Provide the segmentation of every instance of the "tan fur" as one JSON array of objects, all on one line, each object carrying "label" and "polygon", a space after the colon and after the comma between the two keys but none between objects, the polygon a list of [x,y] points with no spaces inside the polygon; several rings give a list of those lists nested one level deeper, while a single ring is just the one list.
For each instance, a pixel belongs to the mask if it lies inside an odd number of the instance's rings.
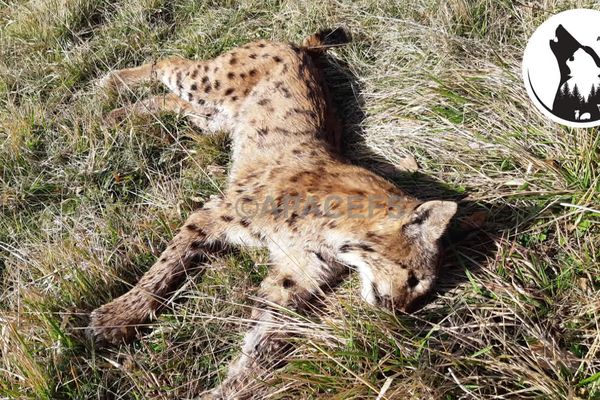
[{"label": "tan fur", "polygon": [[[148,99],[129,108],[114,110],[108,118],[112,123],[130,112],[154,112],[163,109],[185,114],[207,132],[225,129],[231,132],[233,152],[229,183],[223,198],[211,202],[192,214],[159,259],[132,290],[93,312],[90,328],[97,339],[115,343],[133,337],[136,327],[152,318],[191,266],[206,263],[205,255],[228,245],[268,247],[272,261],[269,274],[262,284],[260,293],[267,302],[291,308],[300,308],[341,277],[346,265],[358,270],[362,284],[361,294],[368,302],[405,310],[414,300],[430,291],[436,278],[439,253],[439,239],[456,210],[456,203],[439,201],[421,202],[408,196],[387,181],[365,169],[348,164],[337,155],[340,128],[322,74],[314,60],[322,50],[323,34],[317,34],[304,41],[311,48],[261,41],[242,46],[209,61],[165,60],[135,68],[112,72],[103,83],[116,89],[148,79],[159,79],[174,94]],[[241,355],[231,364],[227,378],[211,395],[215,397],[235,398],[247,396],[253,378],[267,370],[284,346],[279,333],[269,325],[274,316],[272,309],[255,312],[256,325],[246,336]]]}]

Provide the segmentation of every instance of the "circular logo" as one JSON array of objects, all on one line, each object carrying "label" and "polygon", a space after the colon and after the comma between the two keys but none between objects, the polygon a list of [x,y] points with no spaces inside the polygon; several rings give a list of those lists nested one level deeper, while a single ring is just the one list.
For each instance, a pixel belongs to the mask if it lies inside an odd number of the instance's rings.
[{"label": "circular logo", "polygon": [[600,125],[600,11],[585,9],[575,9],[562,12],[551,17],[540,26],[530,38],[524,53],[522,69],[524,82],[530,98],[539,110],[554,121],[572,127],[588,128]]}]

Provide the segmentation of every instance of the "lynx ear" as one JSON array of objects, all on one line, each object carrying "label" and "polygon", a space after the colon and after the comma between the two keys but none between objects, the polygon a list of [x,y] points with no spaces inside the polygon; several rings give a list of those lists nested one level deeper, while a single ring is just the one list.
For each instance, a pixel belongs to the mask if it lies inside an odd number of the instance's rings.
[{"label": "lynx ear", "polygon": [[414,211],[409,221],[403,228],[405,233],[409,236],[421,239],[426,242],[432,243],[439,239],[443,234],[449,222],[457,210],[457,206],[456,202],[435,200],[426,202],[417,207]]}]

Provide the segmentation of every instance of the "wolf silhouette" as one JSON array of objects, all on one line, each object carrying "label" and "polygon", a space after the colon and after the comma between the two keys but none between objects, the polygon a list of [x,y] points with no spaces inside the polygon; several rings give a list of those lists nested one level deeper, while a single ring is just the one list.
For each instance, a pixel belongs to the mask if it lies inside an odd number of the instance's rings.
[{"label": "wolf silhouette", "polygon": [[581,122],[592,121],[600,119],[600,58],[591,47],[582,45],[560,24],[556,30],[556,37],[549,41],[550,47],[557,61],[560,71],[560,82],[557,89],[551,112],[562,119],[574,122]]}]

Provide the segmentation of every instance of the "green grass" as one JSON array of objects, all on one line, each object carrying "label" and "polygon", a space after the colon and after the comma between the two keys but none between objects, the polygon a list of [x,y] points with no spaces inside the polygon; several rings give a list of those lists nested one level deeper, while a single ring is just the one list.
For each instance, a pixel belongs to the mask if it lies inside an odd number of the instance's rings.
[{"label": "green grass", "polygon": [[395,2],[174,1],[0,0],[0,398],[39,399],[153,399],[194,397],[220,380],[238,347],[267,258],[263,252],[245,252],[215,260],[211,271],[186,283],[173,305],[137,343],[104,350],[93,347],[83,333],[89,311],[124,292],[148,268],[188,213],[223,188],[228,161],[226,136],[207,137],[176,116],[133,117],[115,130],[101,127],[102,113],[157,89],[149,86],[120,96],[106,96],[95,84],[106,72],[171,55],[202,59],[258,38],[298,42],[321,27],[346,26],[353,34],[354,42],[332,52],[345,77],[330,71],[331,83],[347,119],[346,153],[357,162],[399,164],[408,153],[419,161],[420,175],[392,178],[422,196],[463,196],[460,221],[467,223],[474,211],[486,210],[487,220],[482,230],[464,239],[453,234],[438,291],[418,313],[397,316],[365,306],[358,297],[354,276],[330,297],[322,319],[283,314],[299,332],[290,362],[270,377],[256,394],[282,398],[376,399],[467,398],[600,399],[600,135],[597,129],[570,129],[551,123],[532,107],[520,80],[520,59],[528,36],[549,15],[572,7],[599,7],[593,2],[524,2],[473,0]]}]

